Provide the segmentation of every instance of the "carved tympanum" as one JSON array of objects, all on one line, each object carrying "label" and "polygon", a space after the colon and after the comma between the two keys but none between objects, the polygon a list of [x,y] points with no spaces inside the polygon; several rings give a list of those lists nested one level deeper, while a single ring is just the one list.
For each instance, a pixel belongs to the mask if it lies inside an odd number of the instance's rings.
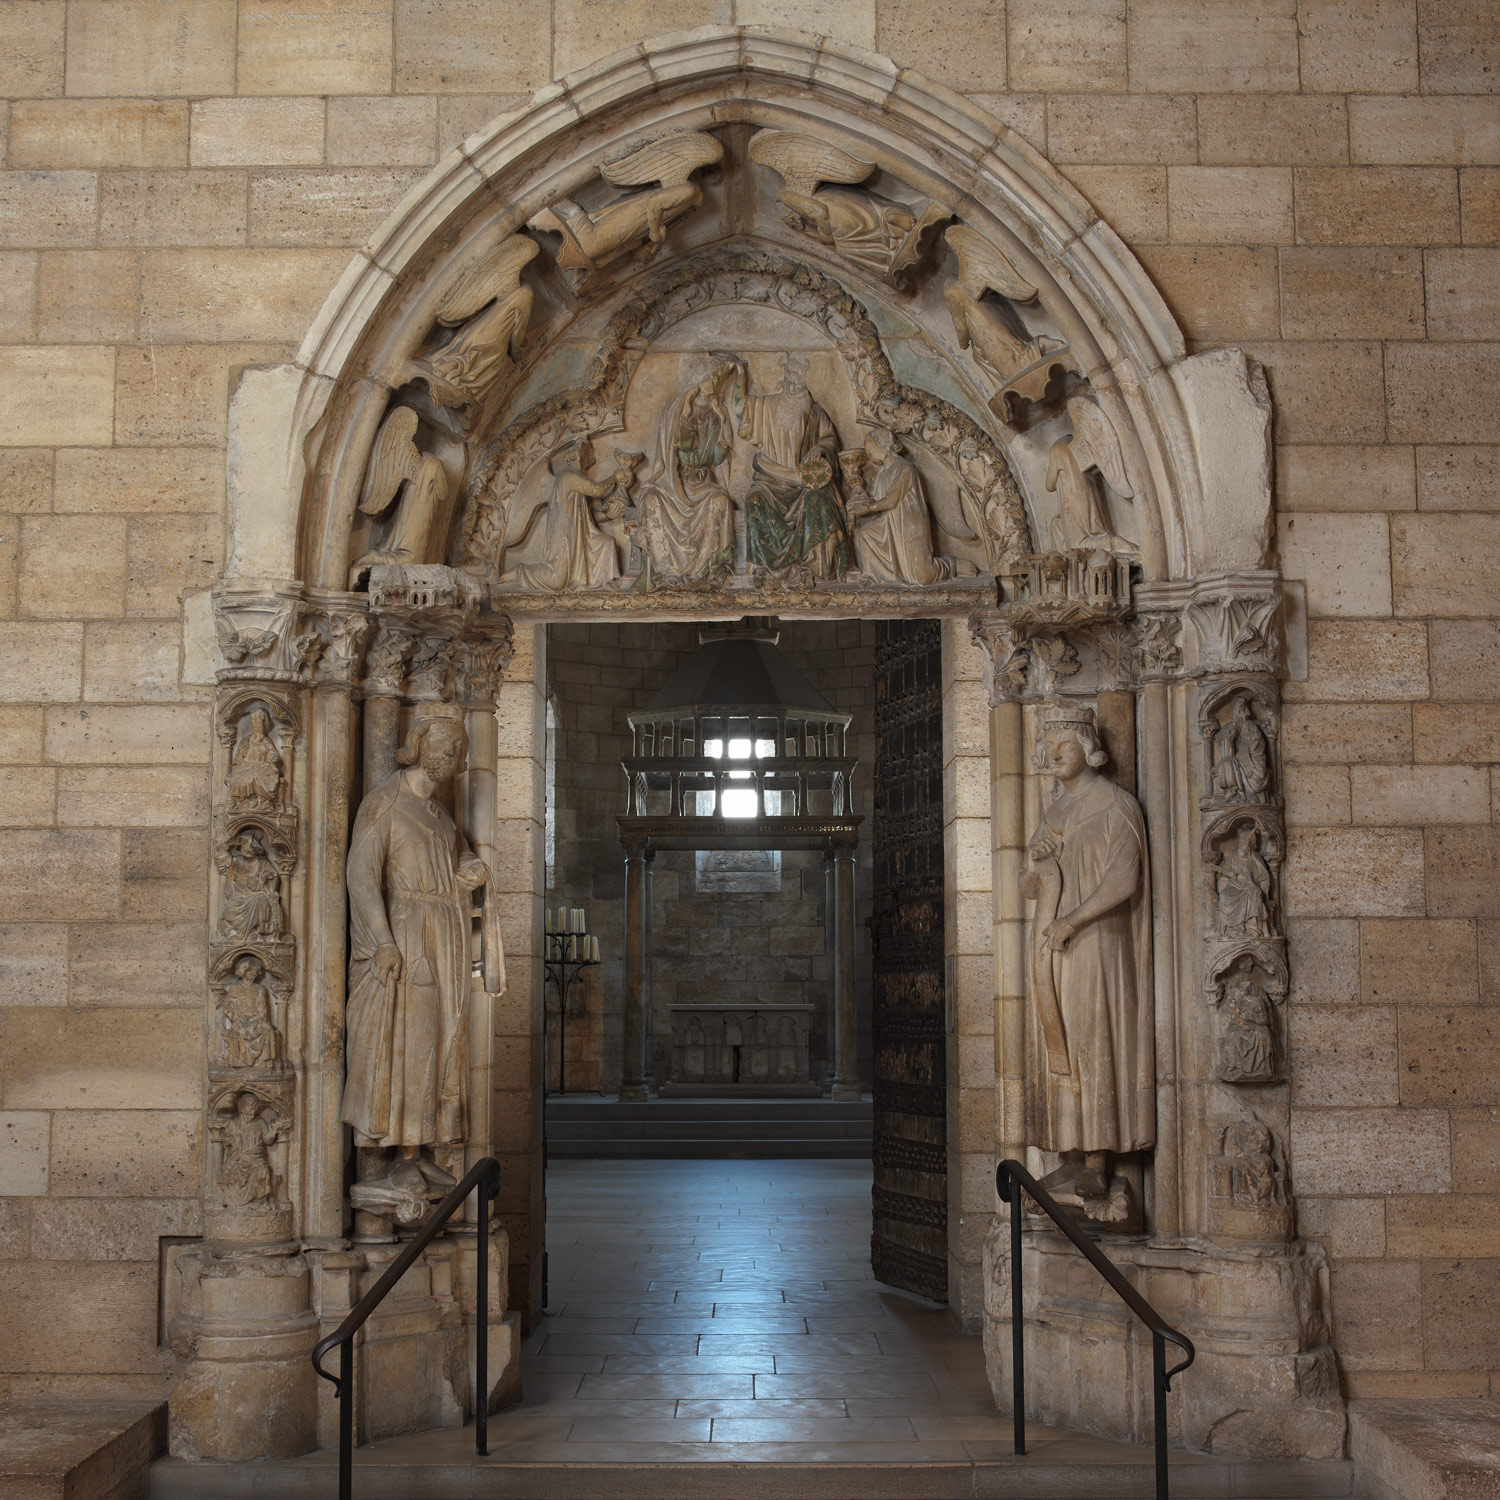
[{"label": "carved tympanum", "polygon": [[874,581],[926,585],[978,572],[969,560],[936,554],[932,544],[933,524],[920,473],[914,464],[902,455],[900,441],[886,429],[877,427],[869,432],[864,449],[840,454],[849,495],[847,514],[852,527],[856,566],[863,576]]}]

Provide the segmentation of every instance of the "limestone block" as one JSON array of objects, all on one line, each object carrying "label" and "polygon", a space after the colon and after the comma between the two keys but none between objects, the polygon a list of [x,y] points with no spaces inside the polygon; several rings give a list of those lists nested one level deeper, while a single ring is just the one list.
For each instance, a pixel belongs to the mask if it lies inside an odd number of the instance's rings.
[{"label": "limestone block", "polygon": [[166,345],[121,349],[117,359],[116,440],[120,444],[224,445],[230,369],[279,357],[263,345]]},{"label": "limestone block", "polygon": [[247,166],[289,166],[319,164],[325,157],[325,107],[322,98],[223,98],[195,101],[191,112],[191,163],[196,168]]},{"label": "limestone block", "polygon": [[56,923],[0,923],[0,1006],[42,1007],[67,1005],[68,1000],[67,927]]},{"label": "limestone block", "polygon": [[1463,243],[1471,245],[1500,244],[1500,170],[1488,168],[1465,168],[1459,173]]},{"label": "limestone block", "polygon": [[81,1373],[159,1373],[159,1357],[156,1347],[156,1264],[139,1262],[62,1264],[46,1260],[0,1264],[0,1294],[8,1308],[8,1364],[17,1372],[51,1372],[60,1368]]},{"label": "limestone block", "polygon": [[1453,1116],[1454,1191],[1464,1193],[1500,1193],[1500,1111],[1491,1110],[1472,1111],[1456,1111]]},{"label": "limestone block", "polygon": [[[1428,625],[1433,699],[1500,700],[1500,623],[1474,620],[1437,620]],[[1478,756],[1473,759],[1489,759],[1489,756]]]},{"label": "limestone block", "polygon": [[104,244],[138,246],[197,244],[212,245],[244,245],[246,232],[245,184],[239,173],[191,170],[187,171],[132,171],[105,174],[102,180],[99,235]]},{"label": "limestone block", "polygon": [[55,822],[56,788],[56,771],[49,767],[13,767],[0,768],[0,827],[13,828],[51,827]]},{"label": "limestone block", "polygon": [[1082,95],[1057,95],[1048,100],[1047,116],[1049,152],[1058,163],[1161,164],[1196,161],[1197,149],[1194,101],[1189,97],[1169,95]]},{"label": "limestone block", "polygon": [[[526,97],[520,94],[468,94],[450,95],[439,93],[437,101],[438,119],[438,150],[440,157],[500,116],[523,105]],[[444,3],[444,0],[399,0],[398,18],[405,4]],[[400,67],[401,32],[398,23],[398,74]],[[472,0],[457,0],[457,3],[472,3]]]},{"label": "limestone block", "polygon": [[1353,1014],[1346,1006],[1296,1006],[1288,1015],[1289,1070],[1291,1077],[1292,1106],[1389,1106],[1399,1104],[1397,1033],[1395,1012],[1389,1008],[1363,1007]]},{"label": "limestone block", "polygon": [[35,618],[81,619],[117,617],[123,611],[126,562],[123,553],[127,525],[122,517],[37,516],[23,518],[17,600],[23,613]]},{"label": "limestone block", "polygon": [[189,1110],[174,1111],[151,1107],[116,1110],[94,1108],[66,1110],[54,1117],[50,1162],[51,1190],[59,1196],[190,1198],[202,1195],[202,1104]]},{"label": "limestone block", "polygon": [[1494,614],[1500,607],[1492,593],[1494,550],[1500,543],[1500,516],[1447,513],[1392,517],[1391,555],[1394,605],[1398,615],[1470,616]]},{"label": "limestone block", "polygon": [[54,509],[59,512],[218,512],[223,508],[225,481],[222,451],[211,448],[143,448],[65,449],[58,453]]},{"label": "limestone block", "polygon": [[1387,1212],[1388,1254],[1399,1257],[1442,1259],[1500,1256],[1500,1198],[1486,1198],[1424,1195],[1392,1198]]},{"label": "limestone block", "polygon": [[1457,181],[1451,169],[1412,167],[1297,167],[1294,174],[1298,242],[1308,244],[1375,244],[1420,245],[1456,243],[1459,237]]},{"label": "limestone block", "polygon": [[17,100],[11,105],[9,163],[12,167],[53,169],[125,167],[180,167],[187,164],[188,105],[180,101],[140,99],[56,100]]},{"label": "limestone block", "polygon": [[1190,339],[1275,338],[1279,332],[1276,250],[1231,246],[1161,247],[1141,247],[1139,257]]},{"label": "limestone block", "polygon": [[47,1113],[6,1109],[0,1116],[0,1195],[17,1197],[43,1195],[48,1192],[48,1165],[51,1116]]},{"label": "limestone block", "polygon": [[0,251],[0,342],[28,342],[35,338],[37,329],[36,297],[39,255],[32,251]]},{"label": "limestone block", "polygon": [[1299,9],[1301,87],[1306,90],[1334,93],[1415,93],[1418,84],[1415,12],[1410,0],[1302,0]]},{"label": "limestone block", "polygon": [[19,552],[19,520],[15,517],[0,518],[0,617],[13,618],[16,613],[16,588]]},{"label": "limestone block", "polygon": [[1276,453],[1276,485],[1278,509],[1289,511],[1390,511],[1415,509],[1417,501],[1412,449],[1389,445],[1327,445],[1278,446]]},{"label": "limestone block", "polygon": [[1285,684],[1284,694],[1289,702],[1346,701],[1371,698],[1387,703],[1396,700],[1428,697],[1428,627],[1417,623],[1380,620],[1321,619],[1308,622],[1308,671],[1305,681]]},{"label": "limestone block", "polygon": [[347,263],[347,251],[322,249],[286,250],[245,248],[214,250],[161,250],[145,256],[142,281],[142,315],[150,320],[157,338],[172,340],[297,340],[303,335]]},{"label": "limestone block", "polygon": [[1337,1260],[1382,1258],[1385,1253],[1386,1204],[1384,1198],[1317,1198],[1299,1194],[1297,1205],[1297,1231],[1300,1237],[1319,1239]]},{"label": "limestone block", "polygon": [[1359,1002],[1358,975],[1360,923],[1347,919],[1297,919],[1286,922],[1291,986],[1289,997],[1294,1005],[1306,1002],[1347,1004]]},{"label": "limestone block", "polygon": [[79,624],[48,624],[0,622],[0,653],[6,662],[6,672],[0,675],[0,701],[24,703],[70,702],[77,699],[81,690],[83,646],[83,627]]},{"label": "limestone block", "polygon": [[1358,766],[1351,769],[1353,821],[1357,824],[1400,825],[1460,824],[1487,821],[1490,813],[1490,773],[1486,767],[1420,765],[1416,766]]},{"label": "limestone block", "polygon": [[1131,88],[1145,92],[1231,93],[1236,92],[1296,92],[1298,88],[1297,0],[1255,0],[1243,5],[1234,0],[1205,0],[1188,7],[1171,0],[1135,0],[1130,9],[1129,66]]},{"label": "limestone block", "polygon": [[235,92],[235,0],[75,0],[70,7],[67,43],[67,94],[75,96],[159,95],[188,96]]},{"label": "limestone block", "polygon": [[[1449,1115],[1442,1109],[1299,1109],[1292,1115],[1292,1156],[1301,1194],[1376,1194],[1447,1191],[1450,1184]],[[1335,1318],[1339,1316],[1339,1298],[1335,1295]]]},{"label": "limestone block", "polygon": [[1278,549],[1285,577],[1306,581],[1309,616],[1390,614],[1392,604],[1391,545],[1386,517],[1379,515],[1321,513],[1282,515],[1278,517]]},{"label": "limestone block", "polygon": [[62,827],[206,827],[210,801],[206,771],[184,768],[82,767],[62,770],[58,787],[56,822]]},{"label": "limestone block", "polygon": [[1315,766],[1301,765],[1287,775],[1285,783],[1286,819],[1289,826],[1323,826],[1349,823],[1351,819],[1349,768],[1342,766]]},{"label": "limestone block", "polygon": [[1067,174],[1098,212],[1124,240],[1132,244],[1166,241],[1167,237],[1167,180],[1165,167],[1074,166]]},{"label": "limestone block", "polygon": [[122,889],[120,915],[125,920],[203,919],[210,881],[210,864],[207,839],[203,832],[152,829],[126,830],[122,835]]},{"label": "limestone block", "polygon": [[86,245],[94,242],[98,197],[96,173],[85,171],[17,171],[0,175],[0,248],[51,247]]},{"label": "limestone block", "polygon": [[1265,367],[1276,411],[1276,436],[1279,444],[1384,442],[1386,436],[1386,415],[1383,393],[1380,344],[1353,340],[1247,344],[1245,352]]},{"label": "limestone block", "polygon": [[114,350],[90,346],[37,346],[0,348],[0,445],[41,446],[108,443],[112,433]]},{"label": "limestone block", "polygon": [[206,981],[206,935],[202,923],[121,923],[73,927],[69,951],[70,1003],[75,1007],[103,1008],[201,1007]]},{"label": "limestone block", "polygon": [[[552,76],[561,77],[640,43],[645,37],[715,24],[728,24],[733,20],[731,4],[726,0],[650,0],[645,4],[624,1],[605,7],[590,4],[588,0],[561,0],[554,6]],[[886,42],[886,50],[895,50]]]},{"label": "limestone block", "polygon": [[1197,101],[1199,160],[1203,165],[1255,165],[1270,162],[1286,165],[1318,165],[1347,161],[1347,120],[1343,98],[1279,95],[1202,97]]},{"label": "limestone block", "polygon": [[1281,167],[1226,167],[1174,166],[1168,168],[1169,224],[1173,241],[1192,243],[1290,243],[1293,237],[1292,169]]},{"label": "limestone block", "polygon": [[931,15],[900,0],[879,0],[877,7],[877,33],[879,49],[903,67],[913,68],[936,82],[957,90],[1000,87],[1006,75],[1008,5],[1002,0],[961,0],[945,9],[943,25],[933,25]]},{"label": "limestone block", "polygon": [[174,764],[205,766],[209,760],[210,720],[202,707],[194,705],[156,705],[148,706],[97,706],[49,709],[46,730],[47,758],[58,763],[107,765]]},{"label": "limestone block", "polygon": [[5,1097],[6,1107],[71,1110],[193,1109],[201,1103],[203,1044],[200,1013],[158,1008],[97,1010],[86,1013],[50,1009],[6,1011],[1,1019],[7,1058]]},{"label": "limestone block", "polygon": [[0,449],[0,511],[11,514],[45,512],[51,509],[53,456],[50,450],[18,448]]},{"label": "limestone block", "polygon": [[1420,762],[1470,763],[1500,761],[1500,707],[1492,703],[1452,703],[1448,704],[1418,705],[1414,711],[1414,758]]},{"label": "limestone block", "polygon": [[132,622],[89,623],[85,635],[84,701],[99,702],[183,701],[201,696],[191,690],[184,690],[179,683],[180,630],[175,622],[138,621]]},{"label": "limestone block", "polygon": [[1424,287],[1421,251],[1366,247],[1307,246],[1283,249],[1280,256],[1282,335],[1288,338],[1348,338],[1421,337],[1424,329]]},{"label": "limestone block", "polygon": [[1493,1050],[1500,1038],[1500,1017],[1493,1007],[1435,1008],[1404,1009],[1400,1014],[1401,1080],[1401,1103],[1406,1106],[1494,1107],[1500,1104],[1500,1082],[1493,1067]]},{"label": "limestone block", "polygon": [[1289,830],[1285,874],[1287,914],[1291,916],[1394,916],[1421,915],[1426,911],[1423,860],[1423,836],[1419,830],[1379,830],[1359,828],[1317,828]]},{"label": "limestone block", "polygon": [[52,97],[62,94],[64,77],[65,0],[0,0],[0,96],[32,98]]},{"label": "limestone block", "polygon": [[1093,92],[1124,93],[1127,88],[1126,0],[1065,0],[1061,3],[1049,3],[1045,0],[1009,0],[1007,7],[1009,80],[1012,88],[1058,93]]},{"label": "limestone block", "polygon": [[38,708],[0,708],[0,764],[26,764],[40,762],[42,758],[42,714]]},{"label": "limestone block", "polygon": [[810,31],[859,47],[873,50],[876,46],[876,0],[736,0],[735,19],[739,25]]},{"label": "limestone block", "polygon": [[327,101],[327,155],[331,166],[428,166],[437,159],[438,100],[433,96],[403,97],[334,96]]},{"label": "limestone block", "polygon": [[1335,1345],[1342,1365],[1347,1369],[1413,1370],[1422,1368],[1422,1331],[1419,1266],[1416,1262],[1397,1261],[1334,1263],[1332,1285]]},{"label": "limestone block", "polygon": [[23,1260],[29,1257],[31,1199],[20,1197],[0,1198],[0,1260]]},{"label": "limestone block", "polygon": [[1007,127],[1038,151],[1045,153],[1046,134],[1045,125],[1045,96],[1039,93],[999,94],[969,92],[966,96],[973,104],[993,115]]},{"label": "limestone block", "polygon": [[47,342],[103,343],[135,340],[138,284],[137,258],[131,251],[44,251],[39,259],[38,294],[38,337]]},{"label": "limestone block", "polygon": [[202,1233],[202,1199],[145,1199],[112,1201],[106,1214],[101,1214],[99,1200],[88,1198],[53,1198],[37,1205],[32,1215],[32,1256],[38,1260],[65,1262],[78,1261],[158,1261],[160,1238],[193,1236]]},{"label": "limestone block", "polygon": [[1500,161],[1500,113],[1490,98],[1354,97],[1349,101],[1351,154],[1354,162],[1387,165],[1492,165]]},{"label": "limestone block", "polygon": [[[395,88],[402,93],[464,94],[469,93],[525,94],[552,78],[552,7],[544,0],[524,0],[506,5],[504,25],[495,24],[495,11],[487,0],[395,0]],[[662,29],[646,24],[632,40],[639,40]],[[494,110],[475,122],[466,135],[500,111]]]},{"label": "limestone block", "polygon": [[1428,1364],[1432,1369],[1487,1371],[1493,1363],[1494,1349],[1492,1331],[1486,1324],[1500,1291],[1500,1262],[1483,1258],[1457,1261],[1426,1261],[1423,1266],[1422,1313],[1429,1352]]},{"label": "limestone block", "polygon": [[1497,840],[1498,829],[1488,825],[1481,827],[1434,828],[1427,835],[1427,882],[1429,899],[1432,910],[1454,917],[1492,917],[1500,915],[1500,844]]},{"label": "limestone block", "polygon": [[1427,321],[1429,337],[1449,339],[1500,339],[1500,250],[1472,249],[1426,252]]},{"label": "limestone block", "polygon": [[1475,924],[1470,921],[1445,919],[1368,921],[1361,923],[1361,998],[1369,1004],[1454,1006],[1473,1005],[1478,999]]},{"label": "limestone block", "polygon": [[1500,446],[1418,446],[1416,452],[1418,508],[1425,510],[1488,510],[1500,508]]},{"label": "limestone block", "polygon": [[1495,93],[1500,69],[1500,47],[1490,15],[1484,5],[1475,5],[1466,0],[1425,0],[1420,8],[1418,32],[1421,55],[1421,77],[1423,93]]},{"label": "limestone block", "polygon": [[317,245],[346,245],[352,247],[362,244],[423,174],[409,170],[349,169],[314,172],[270,172],[253,174],[250,187],[250,243],[260,245],[308,246]]},{"label": "limestone block", "polygon": [[388,91],[391,82],[392,50],[391,0],[240,0],[237,89],[240,94],[301,95],[334,94],[365,94]]}]

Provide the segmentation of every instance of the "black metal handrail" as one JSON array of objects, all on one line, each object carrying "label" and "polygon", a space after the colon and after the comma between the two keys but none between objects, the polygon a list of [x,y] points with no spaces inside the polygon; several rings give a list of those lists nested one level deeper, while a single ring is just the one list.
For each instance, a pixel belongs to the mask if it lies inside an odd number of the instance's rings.
[{"label": "black metal handrail", "polygon": [[[414,1237],[335,1330],[316,1345],[311,1357],[316,1373],[333,1384],[339,1404],[339,1500],[352,1500],[353,1374],[353,1337],[420,1255],[463,1204],[472,1190],[478,1189],[478,1214],[476,1230],[475,1395],[476,1452],[487,1455],[488,1375],[488,1271],[490,1206],[500,1190],[500,1165],[492,1155],[480,1158],[421,1225]],[[336,1345],[341,1345],[339,1375],[335,1376],[322,1368],[321,1359]]]},{"label": "black metal handrail", "polygon": [[[1024,1166],[1013,1159],[1000,1162],[996,1175],[997,1195],[1010,1206],[1012,1375],[1014,1449],[1017,1455],[1025,1455],[1024,1327],[1022,1308],[1022,1192],[1031,1197],[1153,1335],[1154,1428],[1156,1500],[1169,1500],[1167,1448],[1167,1395],[1172,1378],[1192,1365],[1197,1351],[1189,1338],[1166,1323],[1095,1244],[1078,1227]],[[1166,1367],[1165,1344],[1168,1340],[1183,1350],[1187,1357],[1169,1371]]]}]

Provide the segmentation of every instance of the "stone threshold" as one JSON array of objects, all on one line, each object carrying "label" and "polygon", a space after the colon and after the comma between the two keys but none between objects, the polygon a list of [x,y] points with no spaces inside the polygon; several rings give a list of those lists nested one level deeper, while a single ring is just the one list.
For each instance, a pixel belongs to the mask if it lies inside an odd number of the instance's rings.
[{"label": "stone threshold", "polygon": [[143,1469],[166,1446],[167,1406],[158,1400],[83,1400],[35,1398],[0,1404],[0,1496],[7,1500],[134,1500],[142,1493]]},{"label": "stone threshold", "polygon": [[1350,1447],[1369,1500],[1500,1500],[1500,1404],[1487,1398],[1411,1400],[1363,1399],[1349,1403]]}]

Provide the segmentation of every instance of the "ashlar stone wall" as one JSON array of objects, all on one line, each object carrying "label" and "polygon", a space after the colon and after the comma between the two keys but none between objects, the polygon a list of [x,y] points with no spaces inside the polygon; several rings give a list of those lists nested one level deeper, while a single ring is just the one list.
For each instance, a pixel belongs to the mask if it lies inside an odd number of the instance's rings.
[{"label": "ashlar stone wall", "polygon": [[950,0],[365,0],[0,0],[0,1023],[0,1286],[11,1394],[161,1389],[155,1325],[159,1241],[198,1230],[209,716],[203,593],[221,562],[226,402],[240,368],[288,358],[354,249],[443,150],[551,76],[655,31],[710,22],[793,24],[878,49],[976,98],[1060,166],[1142,258],[1197,348],[1238,342],[1267,367],[1275,403],[1281,562],[1308,590],[1309,676],[1287,687],[1288,913],[1294,967],[1292,1163],[1302,1230],[1330,1247],[1337,1340],[1349,1394],[1491,1391],[1500,1287],[1500,859],[1491,774],[1500,757],[1500,235],[1500,34],[1494,0]]}]

